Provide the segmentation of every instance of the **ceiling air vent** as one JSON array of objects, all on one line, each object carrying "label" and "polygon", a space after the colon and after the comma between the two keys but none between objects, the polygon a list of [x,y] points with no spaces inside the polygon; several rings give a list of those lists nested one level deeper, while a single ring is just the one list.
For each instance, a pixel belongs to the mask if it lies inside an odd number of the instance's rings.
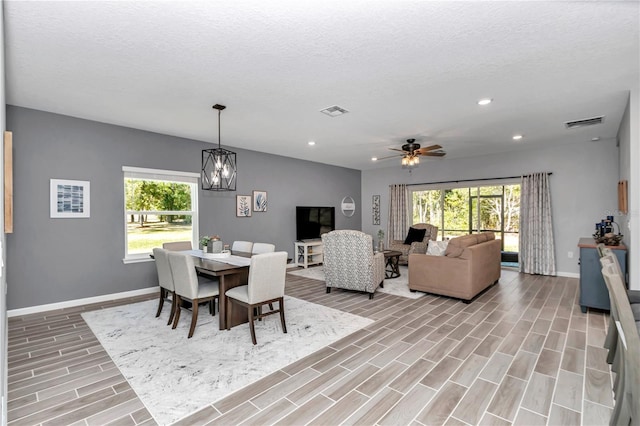
[{"label": "ceiling air vent", "polygon": [[565,127],[568,129],[594,125],[600,124],[604,121],[604,116],[600,116],[598,117],[594,117],[580,120],[570,121],[565,123]]},{"label": "ceiling air vent", "polygon": [[349,111],[343,108],[336,105],[330,107],[328,107],[319,111],[331,117],[335,117],[348,113]]}]

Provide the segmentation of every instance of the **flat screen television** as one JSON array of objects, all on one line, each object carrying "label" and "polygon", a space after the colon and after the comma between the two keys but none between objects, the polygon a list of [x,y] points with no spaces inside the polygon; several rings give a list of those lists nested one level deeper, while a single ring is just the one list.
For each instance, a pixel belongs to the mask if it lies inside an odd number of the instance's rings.
[{"label": "flat screen television", "polygon": [[335,229],[335,207],[316,207],[296,206],[296,240],[306,240],[319,239],[322,234],[329,232]]}]

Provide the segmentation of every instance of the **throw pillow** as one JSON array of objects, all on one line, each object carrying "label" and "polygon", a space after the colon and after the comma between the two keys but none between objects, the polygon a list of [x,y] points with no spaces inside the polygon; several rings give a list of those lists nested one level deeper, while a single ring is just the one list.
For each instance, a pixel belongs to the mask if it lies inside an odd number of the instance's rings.
[{"label": "throw pillow", "polygon": [[424,238],[426,231],[426,229],[418,229],[411,227],[410,228],[406,238],[404,242],[405,245],[409,245],[414,242],[422,242]]},{"label": "throw pillow", "polygon": [[427,253],[425,254],[429,255],[440,256],[444,256],[449,241],[436,241],[430,240],[428,244]]}]

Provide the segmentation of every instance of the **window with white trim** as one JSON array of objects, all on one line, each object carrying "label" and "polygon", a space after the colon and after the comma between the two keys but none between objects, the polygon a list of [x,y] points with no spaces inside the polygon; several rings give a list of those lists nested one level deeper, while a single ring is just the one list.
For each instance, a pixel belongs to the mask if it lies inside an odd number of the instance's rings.
[{"label": "window with white trim", "polygon": [[148,260],[153,248],[162,246],[164,242],[190,241],[193,247],[198,248],[198,218],[197,191],[199,174],[194,173],[141,168],[123,166],[124,189],[125,261]]}]

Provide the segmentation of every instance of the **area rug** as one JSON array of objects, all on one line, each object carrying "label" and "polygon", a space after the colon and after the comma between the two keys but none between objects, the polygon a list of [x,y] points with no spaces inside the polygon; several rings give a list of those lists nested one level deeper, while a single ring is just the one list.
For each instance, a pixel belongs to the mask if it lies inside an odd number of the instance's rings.
[{"label": "area rug", "polygon": [[157,304],[155,300],[84,313],[83,317],[100,342],[158,424],[168,425],[193,412],[224,397],[233,392],[317,350],[370,324],[372,320],[287,296],[285,302],[287,334],[282,333],[279,316],[272,315],[256,323],[257,346],[252,345],[248,323],[228,330],[218,330],[218,314],[211,316],[207,309],[201,308],[194,337],[187,339],[191,316],[189,311],[183,311],[177,328],[173,330],[167,325],[169,311],[166,306],[159,318],[155,318]]},{"label": "area rug", "polygon": [[[411,292],[408,287],[408,266],[399,265],[400,276],[396,278],[384,280],[384,288],[378,288],[377,291],[395,295],[408,298],[415,299],[425,296],[425,293],[419,292]],[[304,269],[286,272],[289,274],[324,281],[325,277],[324,273],[323,266],[317,266]]]}]

